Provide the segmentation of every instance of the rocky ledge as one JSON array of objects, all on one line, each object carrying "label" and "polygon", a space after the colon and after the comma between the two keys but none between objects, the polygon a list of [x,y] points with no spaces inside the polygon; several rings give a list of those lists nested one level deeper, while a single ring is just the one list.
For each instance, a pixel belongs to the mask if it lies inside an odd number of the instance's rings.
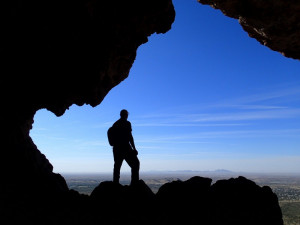
[{"label": "rocky ledge", "polygon": [[[32,199],[19,199],[12,204],[7,203],[5,208],[0,211],[11,213],[1,217],[2,224],[29,224],[33,225],[38,224],[61,224],[96,225],[101,224],[105,225],[126,224],[146,225],[155,224],[172,225],[177,224],[226,225],[283,225],[281,210],[279,206],[277,197],[268,186],[261,187],[244,177],[233,178],[226,180],[220,180],[213,184],[211,179],[197,176],[195,176],[186,181],[175,181],[164,184],[155,195],[142,179],[136,185],[130,186],[124,186],[108,181],[100,183],[89,196],[80,194],[73,190],[67,192],[63,194],[50,195],[46,197],[42,194],[40,198]],[[46,200],[48,204],[41,204]]]}]

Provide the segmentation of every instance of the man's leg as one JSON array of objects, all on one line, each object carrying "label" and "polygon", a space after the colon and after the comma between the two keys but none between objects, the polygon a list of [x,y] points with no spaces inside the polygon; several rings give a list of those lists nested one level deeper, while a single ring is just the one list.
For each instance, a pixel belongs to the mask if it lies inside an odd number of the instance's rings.
[{"label": "man's leg", "polygon": [[131,152],[127,154],[125,158],[126,161],[131,168],[131,184],[137,183],[139,180],[139,175],[140,163],[138,158],[136,157],[138,156],[133,153],[135,152]]},{"label": "man's leg", "polygon": [[119,183],[120,175],[120,170],[122,165],[123,159],[123,158],[122,154],[121,154],[114,150],[113,152],[114,160],[113,178],[113,180],[114,183]]}]

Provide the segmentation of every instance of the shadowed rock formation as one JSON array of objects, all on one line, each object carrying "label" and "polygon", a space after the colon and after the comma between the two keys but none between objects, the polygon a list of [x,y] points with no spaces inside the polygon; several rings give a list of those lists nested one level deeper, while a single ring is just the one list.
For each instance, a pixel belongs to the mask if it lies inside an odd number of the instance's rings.
[{"label": "shadowed rock formation", "polygon": [[109,181],[100,183],[100,185],[94,189],[90,196],[92,203],[92,211],[93,219],[96,223],[101,224],[156,224],[157,204],[156,200],[155,195],[149,187],[145,184],[143,180],[141,180],[133,186],[123,186]]},{"label": "shadowed rock formation", "polygon": [[188,180],[184,182],[179,180],[164,184],[157,193],[158,204],[159,208],[159,221],[163,221],[162,225],[163,224],[210,224],[209,214],[211,209],[209,205],[211,200],[210,191],[211,184],[212,180],[209,178],[193,177]]},{"label": "shadowed rock formation", "polygon": [[66,192],[58,192],[45,194],[42,190],[35,195],[29,195],[20,199],[17,193],[4,204],[1,200],[0,223],[7,225],[17,224],[46,225],[104,225],[108,224],[113,225],[149,225],[153,224],[170,225],[194,224],[209,225],[283,225],[282,216],[277,197],[268,186],[261,187],[244,177],[232,178],[228,180],[220,180],[211,186],[212,179],[195,176],[186,181],[179,180],[164,184],[155,195],[143,180],[132,186],[122,185],[107,181],[100,183],[93,191],[90,196],[81,194],[73,190]]},{"label": "shadowed rock formation", "polygon": [[280,208],[277,197],[269,187],[260,187],[253,182],[243,177],[234,178],[227,180],[220,180],[211,186],[212,179],[195,176],[186,181],[174,181],[163,185],[155,195],[141,179],[137,186],[124,186],[110,182],[103,182],[92,192],[91,197],[93,221],[100,224],[162,224],[166,225],[185,224],[220,225],[254,225],[283,225]]},{"label": "shadowed rock formation", "polygon": [[211,179],[196,176],[184,182],[180,181],[171,182],[164,185],[160,188],[157,194],[159,209],[159,221],[163,224],[192,224],[215,225],[254,225],[283,225],[281,210],[279,206],[277,197],[269,187],[260,187],[253,182],[243,177],[234,178],[227,180],[220,180],[211,186]]},{"label": "shadowed rock formation", "polygon": [[246,225],[256,224],[257,225],[278,225],[283,224],[281,210],[279,206],[277,197],[268,186],[260,187],[253,182],[243,177],[238,177],[237,179],[221,180],[212,185],[210,194],[211,198],[210,204],[213,209],[212,217],[212,224],[235,225],[241,224]]},{"label": "shadowed rock formation", "polygon": [[239,22],[243,28],[249,35],[249,36],[254,38],[264,45],[275,51],[281,52],[284,56],[296,59],[300,59],[300,2],[296,0],[287,1],[283,0],[238,0],[198,0],[199,3],[210,5],[216,9],[220,9],[225,15],[239,20]]},{"label": "shadowed rock formation", "polygon": [[277,197],[269,187],[262,187],[258,186],[253,182],[243,177],[234,178],[227,180],[220,180],[211,186],[211,179],[196,176],[186,181],[174,181],[163,185],[155,195],[146,184],[141,180],[136,186],[124,186],[108,181],[102,182],[94,190],[90,196],[80,195],[76,191],[71,191],[64,195],[59,194],[38,199],[31,199],[35,204],[47,199],[48,204],[37,208],[33,207],[25,208],[21,205],[16,213],[17,217],[13,218],[15,222],[19,222],[23,224],[28,221],[32,224],[110,224],[137,224],[141,225],[152,224],[162,224],[166,225],[185,224],[220,225],[238,225],[243,224],[248,225],[283,225],[281,213]]}]

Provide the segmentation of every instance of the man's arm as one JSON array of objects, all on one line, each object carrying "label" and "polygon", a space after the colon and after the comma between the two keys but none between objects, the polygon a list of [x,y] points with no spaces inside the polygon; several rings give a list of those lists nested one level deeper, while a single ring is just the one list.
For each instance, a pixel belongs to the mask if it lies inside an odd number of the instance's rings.
[{"label": "man's arm", "polygon": [[136,149],[134,141],[132,134],[130,134],[130,140],[129,141],[133,149],[133,150],[137,150]]},{"label": "man's arm", "polygon": [[132,129],[130,121],[129,123],[130,129],[130,133],[129,142],[132,148],[136,153],[137,156],[138,152],[136,149],[133,136],[132,133]]},{"label": "man's arm", "polygon": [[137,151],[135,146],[134,141],[132,134],[130,136],[130,142],[129,140],[131,147],[132,145],[133,151],[134,151],[136,155],[138,155],[138,151]]}]

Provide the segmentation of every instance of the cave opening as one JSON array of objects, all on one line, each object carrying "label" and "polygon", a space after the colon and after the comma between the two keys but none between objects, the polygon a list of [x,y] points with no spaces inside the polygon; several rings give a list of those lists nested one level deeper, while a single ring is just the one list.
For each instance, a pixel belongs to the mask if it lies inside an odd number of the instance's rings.
[{"label": "cave opening", "polygon": [[[100,1],[94,0],[62,1],[34,1],[13,0],[2,3],[3,13],[1,56],[1,67],[3,71],[2,105],[4,133],[1,162],[2,176],[0,188],[0,220],[4,224],[156,224],[162,221],[168,224],[243,224],[246,220],[249,224],[278,225],[299,219],[300,119],[300,81],[299,52],[299,3],[288,4],[284,1],[224,1],[208,0],[188,1],[176,0],[128,1]],[[145,172],[140,181],[135,185],[116,186],[111,180],[113,161],[111,150],[106,137],[107,128],[119,117],[119,111],[124,108],[129,111],[141,163],[141,171],[159,174],[159,179],[149,178]],[[80,181],[75,188],[64,180],[67,173],[108,173],[102,183],[97,174],[89,180],[93,185],[87,191]],[[211,184],[211,177],[217,173],[229,177],[240,176]],[[118,217],[113,216],[112,210],[124,200],[130,203],[131,207],[119,208]],[[149,189],[149,185],[157,191],[157,196]],[[125,163],[122,168],[125,173],[129,169]],[[94,195],[81,195],[95,190]],[[243,174],[263,187],[245,178]],[[132,216],[132,212],[139,212],[137,216]],[[189,178],[182,183],[182,177]]]},{"label": "cave opening", "polygon": [[[287,58],[262,46],[255,40],[248,37],[236,20],[226,17],[220,12],[196,2],[183,3],[179,1],[173,1],[177,14],[172,29],[164,35],[151,35],[148,43],[139,47],[136,59],[130,72],[130,76],[119,85],[111,90],[102,103],[98,107],[82,106],[73,106],[62,116],[58,118],[44,109],[37,112],[31,133],[34,141],[38,147],[54,165],[54,171],[81,172],[90,167],[92,171],[110,172],[112,165],[112,158],[110,148],[107,142],[106,131],[110,123],[117,119],[119,110],[126,107],[130,113],[138,145],[144,158],[144,170],[210,170],[225,169],[237,171],[256,171],[277,172],[273,169],[281,167],[280,161],[287,163],[286,172],[297,171],[297,161],[289,164],[290,158],[294,157],[299,144],[295,138],[300,134],[295,122],[299,121],[297,100],[299,83],[294,82],[299,71],[298,62]],[[280,159],[286,153],[284,160]],[[285,146],[289,146],[288,153]]]},{"label": "cave opening", "polygon": [[[109,172],[112,167],[111,148],[108,144],[106,134],[106,130],[108,126],[109,122],[101,121],[101,115],[99,115],[98,121],[94,112],[98,109],[86,105],[82,106],[73,105],[67,110],[63,116],[57,117],[51,112],[45,109],[39,110],[36,114],[34,120],[33,127],[30,133],[31,137],[38,148],[48,159],[54,168],[53,172],[62,174],[75,173],[86,173]],[[94,117],[94,121],[90,119]]]}]

